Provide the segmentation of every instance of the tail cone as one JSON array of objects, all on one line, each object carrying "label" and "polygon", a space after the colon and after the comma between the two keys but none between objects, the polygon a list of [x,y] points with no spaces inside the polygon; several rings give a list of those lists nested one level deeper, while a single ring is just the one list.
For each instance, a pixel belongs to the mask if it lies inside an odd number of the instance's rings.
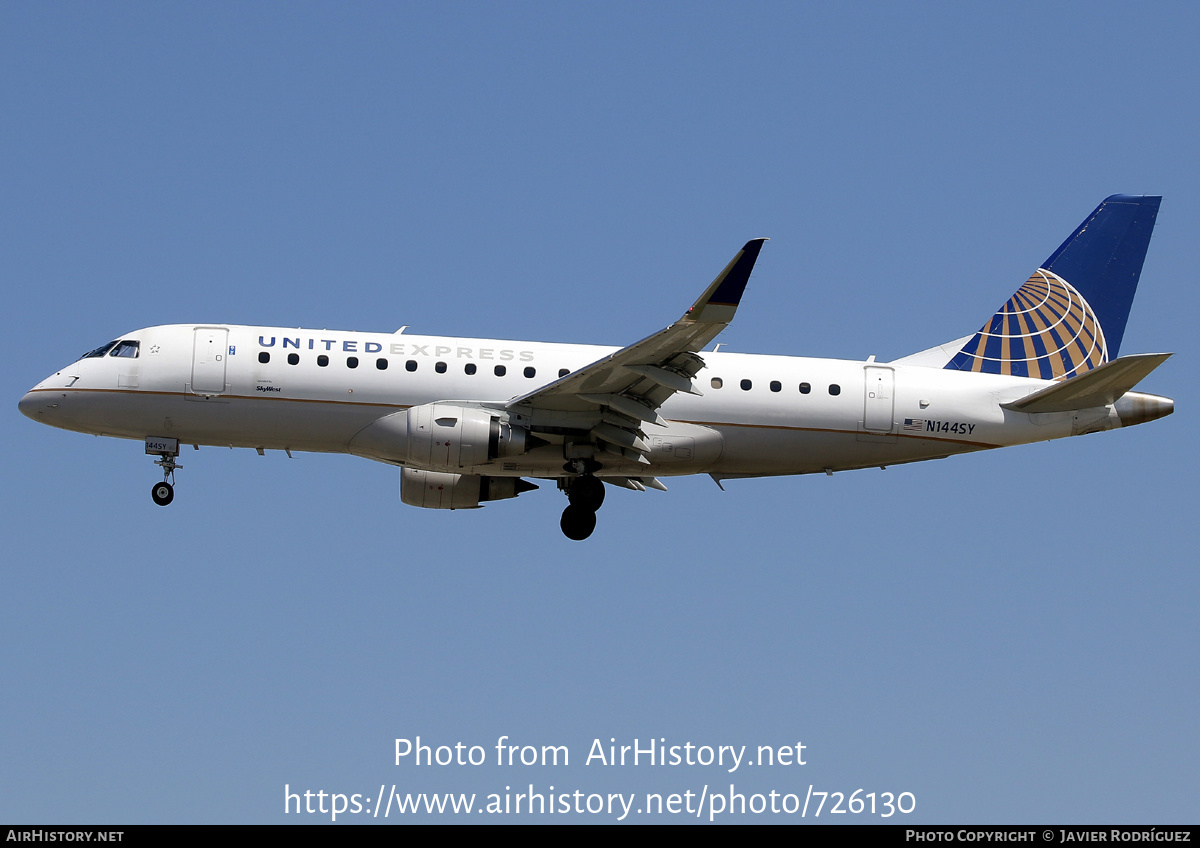
[{"label": "tail cone", "polygon": [[1172,399],[1160,396],[1138,392],[1128,392],[1115,402],[1115,408],[1121,422],[1122,427],[1132,426],[1161,418],[1174,413],[1174,403]]}]

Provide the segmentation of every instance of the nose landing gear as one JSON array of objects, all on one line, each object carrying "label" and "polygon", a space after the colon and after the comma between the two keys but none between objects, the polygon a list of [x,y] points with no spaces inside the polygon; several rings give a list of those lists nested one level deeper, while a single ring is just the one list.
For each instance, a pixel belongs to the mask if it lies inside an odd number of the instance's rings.
[{"label": "nose landing gear", "polygon": [[151,492],[152,499],[158,506],[167,506],[172,502],[174,495],[173,487],[175,470],[184,467],[175,461],[179,455],[178,446],[178,440],[147,437],[146,442],[146,453],[161,456],[154,464],[163,468],[164,477],[163,481],[154,485]]},{"label": "nose landing gear", "polygon": [[580,541],[590,537],[596,526],[596,512],[603,503],[605,494],[604,485],[600,479],[589,473],[583,473],[567,482],[566,492],[570,503],[565,509],[560,520],[560,527],[565,536],[571,540]]}]

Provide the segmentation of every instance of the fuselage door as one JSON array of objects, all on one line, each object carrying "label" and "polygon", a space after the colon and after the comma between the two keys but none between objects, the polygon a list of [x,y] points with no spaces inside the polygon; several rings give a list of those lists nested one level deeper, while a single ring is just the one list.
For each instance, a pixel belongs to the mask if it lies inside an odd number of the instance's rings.
[{"label": "fuselage door", "polygon": [[890,432],[893,428],[894,396],[894,370],[890,368],[868,366],[864,368],[865,376],[865,388],[863,425],[866,430],[876,432]]},{"label": "fuselage door", "polygon": [[197,327],[194,332],[193,368],[191,389],[195,394],[218,395],[225,391],[226,383],[226,367],[228,336],[228,328],[204,327]]}]

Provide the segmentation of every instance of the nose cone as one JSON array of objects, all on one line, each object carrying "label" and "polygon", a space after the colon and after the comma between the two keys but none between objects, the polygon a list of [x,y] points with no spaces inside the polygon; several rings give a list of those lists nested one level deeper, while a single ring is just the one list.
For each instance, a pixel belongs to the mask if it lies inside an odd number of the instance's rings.
[{"label": "nose cone", "polygon": [[45,380],[25,394],[20,400],[18,404],[19,411],[28,418],[48,425],[62,427],[64,419],[62,407],[65,402],[66,395],[61,392],[47,388]]},{"label": "nose cone", "polygon": [[22,414],[34,420],[39,420],[38,410],[45,405],[39,399],[36,393],[31,391],[25,394],[18,403],[18,408]]}]

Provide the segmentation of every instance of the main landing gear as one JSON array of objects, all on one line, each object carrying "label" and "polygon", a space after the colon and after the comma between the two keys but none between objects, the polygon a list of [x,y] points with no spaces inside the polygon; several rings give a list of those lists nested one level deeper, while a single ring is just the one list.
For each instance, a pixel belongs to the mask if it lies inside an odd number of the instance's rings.
[{"label": "main landing gear", "polygon": [[562,515],[559,525],[563,533],[571,540],[580,541],[590,537],[596,526],[596,512],[603,503],[605,495],[604,485],[602,481],[590,473],[584,473],[568,481],[566,490],[569,502]]},{"label": "main landing gear", "polygon": [[184,467],[175,461],[178,456],[177,448],[174,452],[164,451],[160,453],[161,459],[155,460],[155,464],[163,468],[164,480],[154,485],[151,493],[154,503],[160,506],[167,506],[172,502],[174,495],[173,487],[175,470]]}]

